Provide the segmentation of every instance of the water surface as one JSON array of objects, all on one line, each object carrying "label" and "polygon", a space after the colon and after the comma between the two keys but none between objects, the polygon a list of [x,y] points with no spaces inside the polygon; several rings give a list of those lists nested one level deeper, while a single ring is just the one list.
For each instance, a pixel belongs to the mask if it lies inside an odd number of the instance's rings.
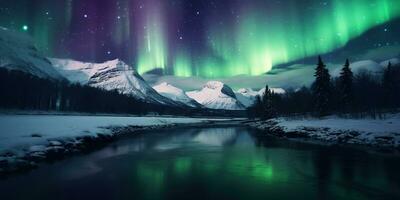
[{"label": "water surface", "polygon": [[35,170],[0,181],[0,193],[3,199],[199,199],[400,199],[400,158],[395,156],[371,154],[351,148],[299,143],[269,137],[245,128],[195,128],[171,130],[143,134],[133,138],[122,139],[90,154],[74,157],[51,164],[46,164]]}]

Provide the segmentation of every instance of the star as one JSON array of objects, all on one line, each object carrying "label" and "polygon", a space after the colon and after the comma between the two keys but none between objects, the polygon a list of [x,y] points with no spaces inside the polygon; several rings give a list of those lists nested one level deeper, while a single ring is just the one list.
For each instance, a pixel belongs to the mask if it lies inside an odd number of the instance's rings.
[{"label": "star", "polygon": [[88,15],[86,14],[83,15],[84,18],[88,18]]},{"label": "star", "polygon": [[28,31],[29,27],[27,25],[23,25],[22,28],[23,31]]}]

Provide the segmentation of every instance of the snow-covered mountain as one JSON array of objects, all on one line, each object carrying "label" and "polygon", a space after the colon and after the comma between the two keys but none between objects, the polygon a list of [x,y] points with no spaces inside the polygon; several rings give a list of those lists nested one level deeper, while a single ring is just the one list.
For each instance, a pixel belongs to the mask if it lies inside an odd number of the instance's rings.
[{"label": "snow-covered mountain", "polygon": [[200,91],[193,91],[185,93],[190,97],[195,100],[199,103],[208,108],[213,109],[236,110],[244,110],[245,106],[236,99],[236,95],[230,87],[221,82],[215,81],[208,81],[203,87]]},{"label": "snow-covered mountain", "polygon": [[64,79],[52,66],[50,61],[43,55],[38,51],[33,42],[32,38],[25,34],[10,30],[0,27],[0,67],[9,69],[22,71],[42,78],[59,79]]},{"label": "snow-covered mountain", "polygon": [[[284,94],[286,91],[284,89],[280,88],[269,88],[273,93],[278,94]],[[265,92],[265,88],[260,89],[258,92],[257,92],[259,96],[263,96]]]},{"label": "snow-covered mountain", "polygon": [[387,67],[389,62],[393,65],[399,65],[400,63],[400,59],[398,58],[394,58],[380,62],[380,65],[383,67]]},{"label": "snow-covered mountain", "polygon": [[[260,89],[262,90],[256,91],[255,91],[249,88],[244,88],[237,90],[235,93],[237,98],[244,106],[249,107],[253,105],[255,103],[257,95],[258,96],[263,96],[265,92],[265,88]],[[279,94],[284,94],[285,92],[285,90],[281,88],[270,88],[274,93]]]},{"label": "snow-covered mountain", "polygon": [[202,107],[198,102],[186,95],[186,94],[183,90],[165,82],[162,83],[153,87],[157,92],[165,97],[172,99],[174,101],[180,102],[191,107],[193,107],[197,108]]},{"label": "snow-covered mountain", "polygon": [[175,102],[159,94],[150,86],[143,79],[133,68],[118,59],[113,60],[102,63],[88,63],[64,59],[50,59],[53,65],[58,71],[61,74],[71,82],[89,85],[93,87],[102,88],[108,90],[117,90],[122,93],[150,103],[154,103],[178,106],[182,106],[183,104]]},{"label": "snow-covered mountain", "polygon": [[249,88],[244,88],[237,90],[235,93],[237,98],[245,107],[249,107],[253,105],[255,102],[257,94],[258,95],[259,95],[258,91],[255,91]]},{"label": "snow-covered mountain", "polygon": [[[374,73],[378,73],[382,72],[384,68],[378,63],[372,60],[361,60],[363,61],[359,61],[351,63],[350,66],[351,70],[356,74],[362,71],[368,71]],[[343,65],[339,65],[334,69],[332,71],[332,76],[336,77],[339,76],[342,69]]]}]

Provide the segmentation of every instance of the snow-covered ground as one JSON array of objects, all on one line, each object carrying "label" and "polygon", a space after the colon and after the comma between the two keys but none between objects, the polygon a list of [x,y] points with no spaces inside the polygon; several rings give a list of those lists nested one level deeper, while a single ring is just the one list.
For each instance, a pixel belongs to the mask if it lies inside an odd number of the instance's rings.
[{"label": "snow-covered ground", "polygon": [[282,118],[270,120],[266,122],[264,121],[253,122],[249,125],[257,128],[268,131],[275,135],[286,137],[305,137],[324,141],[346,143],[391,147],[400,147],[400,114],[392,114],[394,115],[389,115],[384,119],[348,119],[331,116],[320,119],[313,118],[295,119],[290,119]]},{"label": "snow-covered ground", "polygon": [[189,118],[178,118],[156,117],[131,117],[109,116],[67,116],[45,115],[0,115],[0,153],[7,151],[17,151],[16,153],[20,153],[19,151],[26,151],[33,150],[29,148],[39,148],[38,145],[46,146],[52,141],[60,141],[72,138],[86,136],[95,136],[98,134],[111,134],[111,129],[108,127],[141,126],[156,126],[174,124],[181,124],[202,123],[210,120],[211,119]]},{"label": "snow-covered ground", "polygon": [[292,131],[302,127],[326,128],[330,128],[332,130],[349,130],[368,133],[378,133],[383,134],[388,133],[392,133],[396,132],[400,134],[400,114],[396,115],[392,115],[385,119],[348,119],[335,117],[331,116],[326,118],[320,119],[307,119],[307,118],[300,120],[288,120],[280,119],[278,125],[284,127],[288,131]]}]

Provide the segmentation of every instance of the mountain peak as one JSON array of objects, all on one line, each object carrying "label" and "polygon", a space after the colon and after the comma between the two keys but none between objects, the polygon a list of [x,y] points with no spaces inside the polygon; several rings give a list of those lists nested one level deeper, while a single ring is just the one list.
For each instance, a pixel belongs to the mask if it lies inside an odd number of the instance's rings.
[{"label": "mountain peak", "polygon": [[120,70],[125,70],[134,71],[135,74],[136,72],[136,70],[135,70],[127,64],[122,60],[118,58],[112,60],[106,61],[103,63],[99,63],[99,65],[110,66],[108,67],[116,68]]},{"label": "mountain peak", "polygon": [[231,88],[225,84],[219,81],[209,81],[204,85],[203,89],[206,88],[213,90],[215,90],[219,91],[224,94],[233,98],[236,98],[235,94]]},{"label": "mountain peak", "polygon": [[186,95],[186,94],[183,90],[172,85],[166,82],[162,82],[162,83],[153,87],[157,92],[163,96],[178,102],[180,102],[191,107],[200,107],[202,106],[193,99]]},{"label": "mountain peak", "polygon": [[162,82],[162,83],[158,85],[163,86],[170,86],[175,87],[166,82]]},{"label": "mountain peak", "polygon": [[232,89],[227,85],[221,82],[217,81],[209,81],[203,86],[202,90],[198,91],[194,91],[188,92],[186,94],[201,104],[208,108],[214,109],[235,110],[242,110],[246,108],[236,99],[236,96]]},{"label": "mountain peak", "polygon": [[217,89],[222,88],[225,84],[219,81],[210,81],[208,82],[203,86],[211,89]]},{"label": "mountain peak", "polygon": [[112,60],[106,61],[104,63],[117,65],[120,64],[124,64],[126,63],[121,60],[122,59],[117,58]]}]

